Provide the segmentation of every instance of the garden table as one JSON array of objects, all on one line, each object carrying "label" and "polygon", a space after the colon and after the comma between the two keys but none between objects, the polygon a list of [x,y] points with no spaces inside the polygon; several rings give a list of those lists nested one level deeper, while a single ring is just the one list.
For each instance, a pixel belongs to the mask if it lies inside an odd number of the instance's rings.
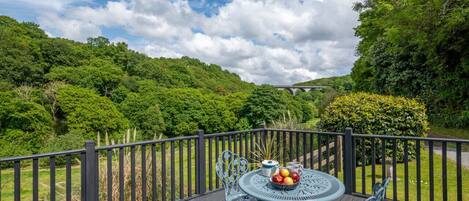
[{"label": "garden table", "polygon": [[272,201],[324,201],[335,200],[344,194],[345,188],[343,184],[336,178],[328,174],[319,171],[308,169],[304,169],[301,176],[300,184],[294,190],[279,190],[274,188],[270,183],[270,178],[262,175],[260,170],[251,171],[242,176],[239,181],[240,188],[247,194],[259,200]]}]

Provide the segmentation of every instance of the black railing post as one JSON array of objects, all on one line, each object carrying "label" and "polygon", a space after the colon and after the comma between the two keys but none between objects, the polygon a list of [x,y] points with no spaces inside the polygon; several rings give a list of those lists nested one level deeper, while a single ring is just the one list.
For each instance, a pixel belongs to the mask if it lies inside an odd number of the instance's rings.
[{"label": "black railing post", "polygon": [[205,158],[205,147],[204,132],[203,130],[199,130],[197,131],[198,137],[198,159],[197,164],[198,170],[197,175],[198,189],[198,194],[202,194],[206,192],[206,180],[205,171],[206,167]]},{"label": "black railing post", "polygon": [[344,143],[343,143],[345,150],[344,155],[343,153],[344,160],[343,167],[344,173],[345,193],[346,194],[350,194],[352,193],[353,185],[352,171],[353,166],[352,159],[352,145],[353,141],[352,136],[352,129],[350,128],[346,128],[345,131]]},{"label": "black railing post", "polygon": [[88,141],[85,143],[86,155],[86,163],[85,161],[86,166],[85,170],[86,180],[86,201],[98,201],[98,179],[97,177],[98,175],[97,170],[98,172],[97,165],[97,156],[95,148],[95,143],[92,141]]}]

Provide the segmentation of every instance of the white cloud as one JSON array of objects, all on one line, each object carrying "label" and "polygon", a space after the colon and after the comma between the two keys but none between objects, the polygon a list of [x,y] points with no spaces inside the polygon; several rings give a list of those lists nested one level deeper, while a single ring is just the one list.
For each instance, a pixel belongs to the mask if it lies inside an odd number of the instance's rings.
[{"label": "white cloud", "polygon": [[[245,0],[232,1],[219,9],[219,13],[210,17],[197,13],[191,9],[187,2],[182,0],[133,0],[111,1],[102,6],[72,6],[77,0],[53,0],[50,5],[36,3],[36,7],[41,8],[44,12],[39,12],[39,24],[53,35],[82,41],[91,36],[100,35],[103,27],[112,28],[119,28],[134,36],[142,38],[139,41],[127,40],[130,47],[152,56],[178,57],[185,55],[198,58],[207,62],[219,64],[231,71],[239,74],[245,80],[260,83],[289,84],[321,77],[349,73],[355,59],[354,51],[357,40],[354,35],[353,27],[357,25],[357,14],[352,11],[352,0],[303,1]],[[126,41],[119,37],[111,40]],[[26,2],[36,2],[31,0],[20,0]],[[193,29],[199,31],[194,34]]]}]

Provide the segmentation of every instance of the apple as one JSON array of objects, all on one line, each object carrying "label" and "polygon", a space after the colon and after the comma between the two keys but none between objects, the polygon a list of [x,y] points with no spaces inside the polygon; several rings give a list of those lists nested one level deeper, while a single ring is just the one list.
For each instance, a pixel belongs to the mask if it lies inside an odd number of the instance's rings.
[{"label": "apple", "polygon": [[296,172],[292,172],[291,175],[291,177],[296,184],[300,179],[300,175]]},{"label": "apple", "polygon": [[284,179],[281,175],[277,174],[276,176],[275,174],[272,178],[272,181],[276,183],[282,183]]},{"label": "apple", "polygon": [[283,167],[280,171],[280,175],[284,177],[288,177],[290,174],[288,169],[284,168]]},{"label": "apple", "polygon": [[286,177],[284,178],[284,182],[286,185],[290,185],[294,184],[294,182],[292,178],[290,177]]}]

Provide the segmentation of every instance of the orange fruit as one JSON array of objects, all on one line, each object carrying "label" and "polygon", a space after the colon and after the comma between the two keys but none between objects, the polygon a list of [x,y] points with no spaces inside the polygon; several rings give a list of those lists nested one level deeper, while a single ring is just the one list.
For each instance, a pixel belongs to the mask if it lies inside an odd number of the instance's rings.
[{"label": "orange fruit", "polygon": [[283,169],[280,170],[280,175],[284,177],[288,177],[290,174],[288,169],[283,168]]},{"label": "orange fruit", "polygon": [[294,182],[292,178],[290,177],[285,177],[284,180],[283,180],[286,185],[290,185],[294,184]]}]

